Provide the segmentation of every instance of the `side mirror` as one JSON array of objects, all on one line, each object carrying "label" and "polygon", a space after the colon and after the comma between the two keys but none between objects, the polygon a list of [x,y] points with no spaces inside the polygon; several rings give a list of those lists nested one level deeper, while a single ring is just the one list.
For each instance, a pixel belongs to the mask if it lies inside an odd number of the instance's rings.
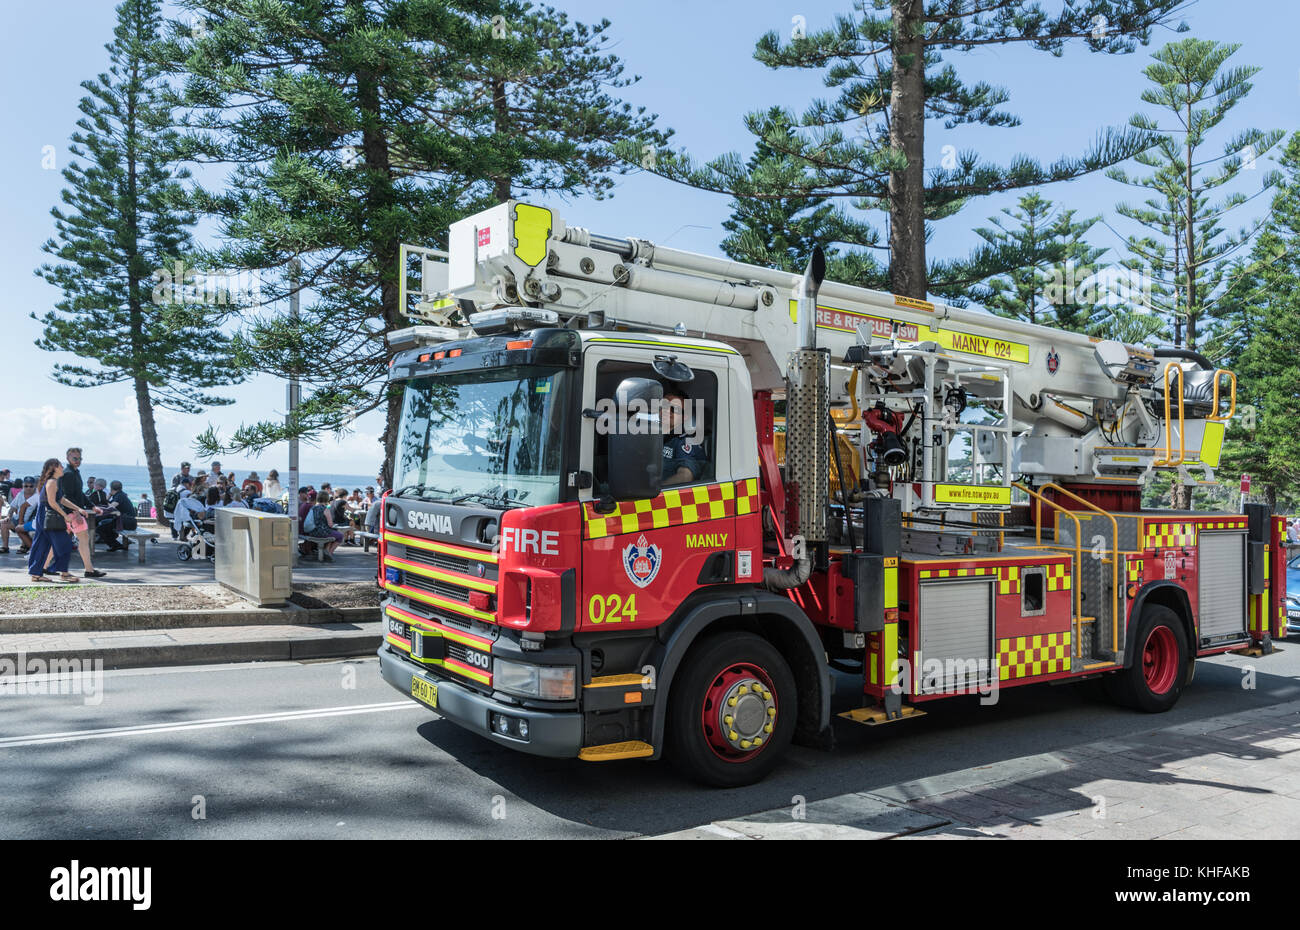
[{"label": "side mirror", "polygon": [[661,488],[663,461],[663,434],[659,417],[664,388],[658,381],[644,378],[625,378],[615,392],[617,415],[615,426],[608,439],[609,493],[615,501],[646,499],[658,496]]}]

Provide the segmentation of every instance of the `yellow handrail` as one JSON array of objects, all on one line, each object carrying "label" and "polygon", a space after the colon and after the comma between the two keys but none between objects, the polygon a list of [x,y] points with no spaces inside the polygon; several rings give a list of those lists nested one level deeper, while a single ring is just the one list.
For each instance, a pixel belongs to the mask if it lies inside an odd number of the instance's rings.
[{"label": "yellow handrail", "polygon": [[833,409],[830,411],[833,419],[840,423],[852,423],[859,419],[861,411],[856,396],[856,391],[858,380],[859,370],[855,367],[848,383],[847,390],[852,406],[852,410],[846,414]]},{"label": "yellow handrail", "polygon": [[[1206,418],[1209,422],[1227,422],[1235,415],[1237,379],[1235,373],[1227,369],[1216,369],[1213,392],[1213,414]],[[1220,402],[1220,385],[1223,375],[1227,375],[1230,379],[1230,408],[1227,414],[1223,416],[1219,416]]]},{"label": "yellow handrail", "polygon": [[1053,482],[1041,486],[1045,489],[1051,488],[1110,520],[1113,529],[1112,564],[1112,609],[1113,651],[1118,655],[1118,628],[1119,624],[1118,601],[1119,577],[1118,523],[1113,515],[1094,504]]},{"label": "yellow handrail", "polygon": [[[1011,486],[1024,492],[1032,498],[1055,509],[1075,521],[1076,527],[1075,540],[1076,557],[1075,566],[1081,565],[1082,554],[1081,539],[1082,535],[1081,522],[1075,514],[1053,501],[1019,483],[1013,482]],[[1081,600],[1081,584],[1073,584],[1075,600],[1074,623],[1074,632],[1077,641],[1078,632],[1077,625],[1082,615]],[[1036,544],[1041,547],[1042,515],[1040,510],[1035,520],[1036,530]]]},{"label": "yellow handrail", "polygon": [[[1164,410],[1166,429],[1166,447],[1162,450],[1166,457],[1152,462],[1152,467],[1162,467],[1182,464],[1185,459],[1185,440],[1183,392],[1184,388],[1183,373],[1177,362],[1171,361],[1166,363],[1163,374],[1164,388]],[[1177,372],[1178,394],[1177,407],[1179,435],[1179,456],[1177,460],[1172,459],[1172,418],[1170,406],[1171,391],[1170,376],[1171,371]]]}]

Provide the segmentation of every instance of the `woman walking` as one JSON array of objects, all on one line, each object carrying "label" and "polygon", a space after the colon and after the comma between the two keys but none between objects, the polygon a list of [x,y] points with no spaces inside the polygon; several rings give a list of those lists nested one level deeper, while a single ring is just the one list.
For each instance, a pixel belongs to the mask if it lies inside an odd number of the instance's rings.
[{"label": "woman walking", "polygon": [[53,553],[51,569],[60,573],[60,580],[65,583],[76,583],[80,580],[68,571],[71,554],[77,544],[68,531],[68,518],[71,513],[85,513],[62,497],[59,483],[65,472],[58,458],[50,458],[44,464],[40,478],[35,522],[38,530],[29,557],[29,575],[32,582],[45,582],[54,580],[46,576],[45,564],[48,556]]}]

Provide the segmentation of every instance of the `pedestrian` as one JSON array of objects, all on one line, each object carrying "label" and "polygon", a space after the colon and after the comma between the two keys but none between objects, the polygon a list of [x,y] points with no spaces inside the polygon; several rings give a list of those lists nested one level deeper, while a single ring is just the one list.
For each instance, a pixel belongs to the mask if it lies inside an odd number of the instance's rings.
[{"label": "pedestrian", "polygon": [[18,495],[10,503],[9,517],[0,527],[0,553],[8,554],[9,550],[9,535],[11,531],[19,537],[23,544],[17,554],[27,554],[30,550],[33,542],[29,526],[34,518],[37,502],[37,480],[35,476],[26,476],[22,480]]},{"label": "pedestrian", "polygon": [[[63,583],[76,583],[80,580],[68,571],[71,553],[76,545],[68,531],[68,518],[75,513],[86,515],[62,495],[65,470],[57,458],[50,458],[44,464],[39,482],[37,516],[37,524],[40,528],[28,558],[28,571],[32,582],[48,582],[46,563],[49,558],[51,568],[58,572]],[[78,475],[76,479],[79,492],[81,487]]]},{"label": "pedestrian", "polygon": [[67,521],[66,529],[74,533],[79,554],[83,563],[85,577],[104,577],[107,573],[94,569],[89,524],[83,517],[99,514],[84,492],[79,467],[83,459],[83,454],[81,448],[73,447],[67,450],[67,467],[63,468],[60,483],[63,498],[71,504],[74,512],[72,520]]},{"label": "pedestrian", "polygon": [[261,496],[264,492],[264,486],[256,471],[251,471],[241,484],[241,493],[251,489],[255,496]]},{"label": "pedestrian", "polygon": [[263,496],[273,499],[279,499],[283,493],[283,489],[277,469],[272,469],[268,472],[263,491]]},{"label": "pedestrian", "polygon": [[173,533],[175,538],[183,542],[186,540],[191,529],[191,521],[201,514],[205,507],[203,499],[196,496],[190,489],[186,482],[182,482],[182,488],[180,492],[173,518]]},{"label": "pedestrian", "polygon": [[352,545],[354,530],[351,525],[350,512],[348,500],[348,491],[344,488],[339,488],[335,493],[334,500],[328,503],[330,522],[331,526],[342,534],[341,542],[345,545]]},{"label": "pedestrian", "polygon": [[210,468],[211,478],[214,481],[222,476],[222,464],[218,461],[213,461]]},{"label": "pedestrian", "polygon": [[94,482],[95,487],[89,498],[99,514],[94,521],[94,537],[109,547],[110,552],[126,547],[117,545],[117,530],[119,514],[109,497],[107,490],[108,484],[104,478],[96,478]]},{"label": "pedestrian", "polygon": [[[122,551],[129,547],[129,539],[125,543],[119,539],[119,532],[137,529],[137,514],[135,506],[124,491],[120,481],[114,480],[110,486],[113,493],[106,498],[107,504],[104,515],[97,520],[97,534],[99,539],[106,544],[109,552]],[[103,484],[102,479],[97,479],[97,488]]]},{"label": "pedestrian", "polygon": [[11,473],[10,469],[0,469],[0,503],[8,502],[17,483],[11,479]]},{"label": "pedestrian", "polygon": [[343,534],[334,528],[329,507],[325,502],[326,498],[317,496],[317,492],[313,491],[308,494],[306,511],[302,513],[302,535],[318,539],[331,539],[329,543],[324,543],[323,562],[334,562],[333,554],[343,539]]},{"label": "pedestrian", "polygon": [[174,476],[171,484],[172,488],[177,488],[181,483],[184,478],[192,478],[190,473],[191,463],[182,461],[180,473]]}]

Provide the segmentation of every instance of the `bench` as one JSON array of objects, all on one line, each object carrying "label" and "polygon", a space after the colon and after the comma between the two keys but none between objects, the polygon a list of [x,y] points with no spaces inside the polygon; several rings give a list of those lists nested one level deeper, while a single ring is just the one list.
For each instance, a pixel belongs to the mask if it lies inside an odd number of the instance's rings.
[{"label": "bench", "polygon": [[118,535],[126,540],[137,542],[137,549],[138,563],[142,565],[146,564],[146,556],[147,544],[152,541],[156,541],[160,534],[152,532],[136,529],[138,530],[119,531]]},{"label": "bench", "polygon": [[333,537],[316,537],[299,535],[298,540],[300,545],[304,543],[314,547],[317,561],[323,563],[325,552],[325,545],[334,542]]},{"label": "bench", "polygon": [[380,538],[379,534],[359,530],[354,532],[354,537],[362,539],[363,553],[369,553],[372,544],[377,544]]}]

